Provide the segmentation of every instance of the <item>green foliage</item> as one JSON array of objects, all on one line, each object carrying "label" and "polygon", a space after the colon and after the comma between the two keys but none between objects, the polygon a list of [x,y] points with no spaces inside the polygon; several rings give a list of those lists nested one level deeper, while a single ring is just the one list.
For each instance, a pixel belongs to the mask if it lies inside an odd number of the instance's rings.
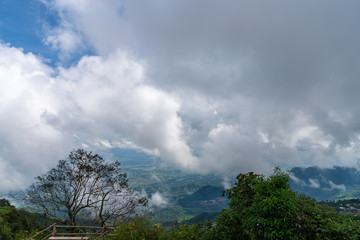
[{"label": "green foliage", "polygon": [[185,225],[174,226],[171,228],[163,232],[160,238],[159,239],[163,240],[167,239],[186,240],[196,240],[200,238],[200,233],[199,226],[195,224],[194,225],[190,225],[184,224]]},{"label": "green foliage", "polygon": [[320,205],[313,199],[305,195],[299,195],[290,189],[289,180],[289,176],[278,168],[275,167],[274,174],[267,178],[253,173],[239,174],[234,187],[224,191],[224,195],[230,198],[229,209],[223,210],[216,220],[216,226],[211,228],[203,235],[203,239],[359,239],[360,235],[360,223],[354,215],[346,214],[340,214],[329,207]]},{"label": "green foliage", "polygon": [[129,222],[124,222],[120,225],[111,233],[113,235],[109,235],[105,238],[108,240],[114,239],[115,240],[119,239],[136,240],[140,240],[144,239],[149,240],[164,240],[168,239],[183,240],[198,240],[200,236],[200,231],[198,225],[186,225],[186,224],[172,227],[167,229],[163,227],[158,223],[155,223],[153,219],[151,220],[140,218]]},{"label": "green foliage", "polygon": [[261,239],[292,239],[295,228],[295,218],[298,207],[296,195],[291,189],[289,183],[289,176],[276,168],[273,175],[266,179],[261,178],[259,183],[254,186],[254,191],[255,193],[253,197],[251,206],[246,209],[247,216],[244,220],[245,227],[249,229],[253,237]]},{"label": "green foliage", "polygon": [[162,222],[162,224],[171,226],[174,221],[177,220],[181,220],[179,221],[185,220],[191,218],[191,215],[187,214],[187,212],[182,207],[178,206],[174,205],[176,206],[169,206],[164,208],[157,211],[155,216],[154,217],[155,220],[159,222]]},{"label": "green foliage", "polygon": [[13,240],[26,239],[36,234],[37,232],[37,230],[28,231],[28,230],[13,232],[12,228],[10,226],[6,225],[0,225],[0,240]]},{"label": "green foliage", "polygon": [[[234,187],[224,191],[223,195],[229,198],[229,209],[225,209],[219,214],[214,223],[210,222],[202,225],[181,225],[175,224],[171,227],[167,228],[152,220],[140,218],[127,222],[123,222],[105,239],[147,239],[154,240],[177,239],[210,240],[222,239],[226,240],[255,239],[294,239],[298,240],[307,239],[311,240],[332,239],[360,239],[360,224],[359,217],[351,214],[340,214],[330,207],[323,204],[319,204],[313,199],[305,195],[299,195],[290,188],[289,181],[289,175],[276,168],[272,176],[266,177],[252,173],[239,174]],[[0,240],[23,239],[30,236],[29,229],[34,229],[21,220],[27,213],[10,206],[0,207]],[[340,204],[353,204],[358,202],[349,200]]]},{"label": "green foliage", "polygon": [[230,209],[226,210],[223,210],[219,215],[216,220],[215,224],[207,227],[209,228],[204,233],[201,239],[219,239],[224,240],[231,239],[235,240],[239,239],[250,239],[248,232],[245,228],[242,221],[241,215],[234,209]]},{"label": "green foliage", "polygon": [[1,240],[24,239],[30,236],[35,234],[35,230],[38,226],[35,224],[35,220],[33,216],[29,213],[24,210],[19,210],[9,204],[10,206],[0,207],[0,238]]},{"label": "green foliage", "polygon": [[129,222],[124,222],[120,225],[112,232],[113,236],[109,236],[105,239],[118,239],[139,240],[143,239],[152,240],[159,239],[161,235],[164,230],[159,224],[155,224],[151,221],[141,218],[139,218]]},{"label": "green foliage", "polygon": [[[296,195],[290,188],[289,181],[289,176],[276,168],[273,175],[268,178],[251,172],[247,174],[239,174],[234,187],[224,191],[224,195],[230,199],[229,210],[223,210],[217,220],[217,231],[221,232],[217,235],[218,239],[292,239],[295,229],[295,225],[294,221],[298,207]],[[228,234],[220,233],[223,232]]]}]

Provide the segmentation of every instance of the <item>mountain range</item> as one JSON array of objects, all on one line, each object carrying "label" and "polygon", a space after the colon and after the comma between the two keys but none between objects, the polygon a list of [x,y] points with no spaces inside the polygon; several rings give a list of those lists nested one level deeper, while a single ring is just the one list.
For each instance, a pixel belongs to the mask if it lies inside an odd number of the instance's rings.
[{"label": "mountain range", "polygon": [[290,183],[292,188],[299,193],[307,194],[319,201],[326,200],[335,200],[351,198],[360,198],[360,171],[355,168],[344,167],[336,166],[332,168],[320,168],[315,166],[304,168],[296,167],[290,170]]}]

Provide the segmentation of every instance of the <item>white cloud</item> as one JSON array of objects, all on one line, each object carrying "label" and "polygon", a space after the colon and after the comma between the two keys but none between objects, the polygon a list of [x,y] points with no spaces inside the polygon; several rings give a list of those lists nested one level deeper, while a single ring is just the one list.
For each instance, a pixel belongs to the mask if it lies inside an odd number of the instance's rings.
[{"label": "white cloud", "polygon": [[[98,57],[84,57],[77,65],[67,69],[60,68],[57,75],[52,77],[53,71],[32,54],[23,54],[21,50],[1,45],[0,71],[1,81],[1,104],[0,109],[2,124],[0,128],[2,147],[0,154],[5,171],[13,172],[15,169],[18,173],[11,176],[25,175],[24,179],[35,176],[40,169],[46,169],[59,158],[64,158],[67,154],[59,155],[80,144],[89,148],[102,148],[125,147],[159,155],[164,160],[174,163],[180,167],[191,168],[197,165],[197,159],[192,155],[191,150],[182,136],[182,122],[178,115],[179,105],[176,100],[166,93],[147,84],[144,78],[144,66],[128,54],[119,51],[106,58]],[[15,181],[6,188],[13,188],[21,186]]]},{"label": "white cloud", "polygon": [[222,184],[224,188],[224,189],[228,189],[232,187],[232,185],[229,178],[226,176],[225,176],[223,180]]},{"label": "white cloud", "polygon": [[166,1],[150,2],[110,0],[106,1],[84,0],[42,0],[59,18],[59,25],[47,29],[44,43],[60,51],[60,57],[65,58],[92,47],[99,56],[86,56],[68,68],[51,69],[37,57],[6,45],[0,46],[0,133],[1,148],[0,155],[3,166],[22,175],[26,168],[31,168],[31,175],[40,170],[32,167],[35,163],[45,169],[53,164],[47,161],[64,157],[70,148],[79,145],[90,148],[129,148],[160,156],[163,160],[184,168],[206,172],[251,171],[270,172],[274,164],[285,167],[311,165],[329,167],[335,165],[355,166],[360,149],[360,137],[359,111],[354,103],[359,102],[359,73],[357,65],[360,56],[358,27],[359,15],[356,11],[359,3],[327,1],[325,8],[323,3],[279,1],[263,5],[249,2],[190,1],[172,2]]},{"label": "white cloud", "polygon": [[45,44],[49,46],[54,49],[62,51],[61,52],[61,57],[63,58],[67,58],[72,54],[82,49],[83,49],[83,40],[81,39],[81,35],[80,35],[72,30],[65,27],[61,27],[63,28],[57,28],[49,32],[48,36],[44,40]]},{"label": "white cloud", "polygon": [[0,45],[0,143],[0,161],[2,174],[0,174],[0,191],[5,190],[16,190],[27,185],[25,184],[37,174],[39,170],[44,170],[53,164],[53,157],[60,157],[69,147],[66,140],[69,140],[58,131],[47,125],[42,118],[42,114],[46,111],[58,111],[60,102],[56,99],[53,93],[57,91],[55,87],[54,79],[51,78],[52,70],[41,62],[38,58],[30,53],[25,55],[21,50],[4,45]]},{"label": "white cloud", "polygon": [[329,179],[330,189],[327,189],[331,191],[332,190],[336,189],[342,191],[346,191],[346,186],[342,184],[336,184],[334,183],[330,180]]},{"label": "white cloud", "polygon": [[245,172],[249,171],[272,172],[272,166],[262,158],[262,148],[255,136],[250,132],[243,132],[242,127],[223,124],[219,124],[211,130],[208,137],[209,139],[203,146],[201,155],[202,161],[202,166],[206,166],[205,170],[210,169],[213,171],[219,171],[226,172],[232,169],[234,173],[243,171]]},{"label": "white cloud", "polygon": [[320,188],[320,184],[318,180],[316,179],[309,179],[310,185],[309,183],[309,187],[314,188]]},{"label": "white cloud", "polygon": [[[195,167],[197,159],[192,156],[191,150],[182,136],[182,122],[178,115],[179,105],[175,99],[165,92],[147,84],[143,75],[144,69],[143,65],[124,52],[118,51],[107,58],[97,57],[84,57],[77,66],[67,69],[60,69],[59,76],[55,79],[62,83],[67,95],[71,97],[71,108],[66,110],[66,115],[60,117],[67,118],[65,124],[69,121],[71,125],[58,126],[58,129],[69,128],[73,131],[82,139],[100,138],[109,142],[108,146],[117,142],[133,142],[145,149],[152,149],[165,160],[173,162],[181,167]],[[81,129],[77,128],[82,125]]]},{"label": "white cloud", "polygon": [[125,139],[121,139],[120,141],[113,142],[113,147],[124,149],[132,149],[140,151],[145,153],[149,155],[156,156],[160,156],[159,150],[156,148],[150,149],[139,146],[134,143],[130,141]]},{"label": "white cloud", "polygon": [[[142,66],[121,53],[115,54],[107,59],[103,59],[96,57],[86,57],[76,66],[69,69],[60,69],[59,75],[53,79],[53,71],[32,54],[24,54],[21,50],[4,45],[0,45],[0,86],[1,146],[0,157],[3,172],[9,174],[1,174],[1,189],[12,190],[23,186],[27,181],[54,164],[58,159],[66,157],[69,150],[81,142],[88,145],[93,143],[100,138],[102,147],[110,147],[110,142],[126,138],[133,139],[148,148],[158,148],[161,155],[165,160],[167,155],[173,155],[180,159],[177,155],[186,156],[188,149],[187,145],[181,138],[181,121],[177,115],[178,104],[170,96],[152,87],[144,85],[142,81]],[[176,147],[168,143],[177,143]]]},{"label": "white cloud", "polygon": [[155,192],[151,197],[149,200],[149,205],[152,207],[163,208],[169,205],[168,199],[164,197],[161,193],[157,192]]},{"label": "white cloud", "polygon": [[298,185],[303,187],[308,185],[306,184],[305,181],[302,180],[297,177],[291,172],[290,173],[290,179],[296,183]]}]

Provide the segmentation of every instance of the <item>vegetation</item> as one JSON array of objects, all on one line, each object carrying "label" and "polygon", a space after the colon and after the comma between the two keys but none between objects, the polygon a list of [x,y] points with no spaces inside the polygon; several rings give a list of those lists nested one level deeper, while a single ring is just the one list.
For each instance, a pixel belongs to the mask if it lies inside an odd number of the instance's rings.
[{"label": "vegetation", "polygon": [[0,240],[20,239],[23,238],[39,227],[35,218],[35,216],[24,210],[19,210],[14,207],[10,203],[7,199],[0,199]]},{"label": "vegetation", "polygon": [[120,218],[136,216],[147,203],[147,199],[138,195],[134,190],[128,187],[126,173],[121,173],[120,163],[116,162],[110,164],[105,162],[101,156],[79,149],[71,152],[69,156],[66,160],[60,160],[57,166],[45,174],[41,176],[36,177],[36,182],[31,185],[27,192],[26,200],[40,211],[47,213],[55,219],[62,221],[68,221],[71,225],[76,226],[78,221],[79,216],[84,215],[94,223],[98,223],[102,226],[107,222],[114,223]]},{"label": "vegetation", "polygon": [[289,183],[289,175],[276,168],[273,175],[267,178],[263,176],[252,173],[237,175],[237,181],[234,187],[227,190],[223,193],[230,199],[229,209],[223,210],[218,217],[216,221],[216,226],[207,233],[208,239],[358,239],[360,235],[360,223],[355,216],[348,214],[339,214],[331,208],[326,206],[320,205],[314,200],[304,195],[299,195],[291,190]]},{"label": "vegetation", "polygon": [[[356,214],[339,213],[327,205],[318,203],[313,199],[305,195],[300,195],[293,191],[289,184],[289,175],[276,168],[272,176],[266,177],[253,173],[239,174],[233,187],[223,192],[224,196],[229,199],[229,208],[221,211],[214,221],[203,224],[195,224],[191,225],[174,223],[171,227],[164,227],[153,219],[141,218],[125,221],[121,220],[114,231],[105,238],[110,239],[191,239],[195,240],[240,239],[329,239],[360,239],[360,223]],[[2,239],[20,239],[26,235],[24,231],[28,226],[24,225],[22,231],[17,230],[17,235],[11,233],[7,220],[3,220],[0,230]],[[4,213],[12,207],[6,201],[2,208]],[[358,203],[358,201],[352,201],[342,202],[343,205]],[[0,211],[1,216],[6,215]]]}]

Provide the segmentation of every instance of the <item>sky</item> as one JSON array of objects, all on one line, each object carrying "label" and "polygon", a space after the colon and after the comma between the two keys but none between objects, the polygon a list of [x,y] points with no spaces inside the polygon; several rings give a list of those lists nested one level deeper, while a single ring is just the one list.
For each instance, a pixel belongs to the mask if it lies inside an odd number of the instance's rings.
[{"label": "sky", "polygon": [[95,152],[105,152],[117,149],[140,151],[159,158],[163,162],[187,171],[226,175],[233,173],[253,171],[267,174],[275,165],[286,169],[296,166],[304,167],[316,165],[322,167],[343,166],[358,167],[360,145],[360,24],[360,1],[310,0],[299,1],[279,0],[270,1],[162,0],[150,1],[128,0],[0,0],[0,192],[24,189],[32,183],[34,177],[55,166],[58,160],[65,158],[72,149],[81,148]]}]

